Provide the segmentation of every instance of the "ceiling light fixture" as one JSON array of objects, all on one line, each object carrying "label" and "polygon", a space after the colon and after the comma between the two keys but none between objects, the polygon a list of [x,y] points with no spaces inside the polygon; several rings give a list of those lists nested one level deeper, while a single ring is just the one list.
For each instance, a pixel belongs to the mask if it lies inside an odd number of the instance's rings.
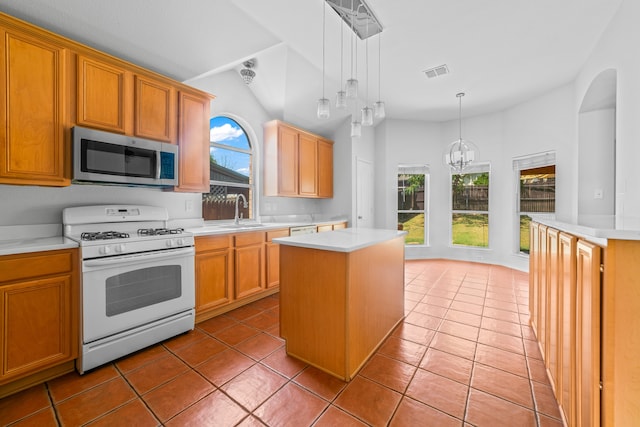
[{"label": "ceiling light fixture", "polygon": [[342,89],[343,75],[343,70],[344,48],[344,24],[340,21],[340,36],[341,40],[340,49],[341,58],[340,63],[340,88],[336,95],[336,108],[341,109],[346,109],[347,105],[346,92]]},{"label": "ceiling light fixture", "polygon": [[385,103],[381,99],[381,88],[380,90],[381,84],[381,31],[378,36],[378,45],[379,49],[378,56],[378,100],[374,104],[374,116],[381,119],[385,118],[386,114],[385,109]]},{"label": "ceiling light fixture", "polygon": [[365,63],[366,71],[365,102],[365,106],[362,110],[362,126],[373,126],[373,110],[368,106],[369,98],[369,69],[368,52],[369,52],[368,45],[368,38],[365,41]]},{"label": "ceiling light fixture", "polygon": [[253,57],[252,59],[245,61],[243,64],[245,68],[241,69],[240,74],[245,84],[249,85],[250,84],[251,84],[256,74],[253,70],[256,64],[256,61]]},{"label": "ceiling light fixture", "polygon": [[459,100],[459,139],[449,144],[445,153],[444,159],[446,164],[450,167],[451,171],[458,174],[463,172],[479,155],[479,151],[476,145],[471,141],[462,139],[462,126],[461,107],[462,97],[466,94],[461,92],[455,95]]},{"label": "ceiling light fixture", "polygon": [[322,48],[322,98],[319,99],[317,103],[317,117],[320,119],[326,119],[330,117],[330,109],[329,100],[325,96],[325,41],[326,19],[326,2],[322,0],[323,8],[323,15]]}]

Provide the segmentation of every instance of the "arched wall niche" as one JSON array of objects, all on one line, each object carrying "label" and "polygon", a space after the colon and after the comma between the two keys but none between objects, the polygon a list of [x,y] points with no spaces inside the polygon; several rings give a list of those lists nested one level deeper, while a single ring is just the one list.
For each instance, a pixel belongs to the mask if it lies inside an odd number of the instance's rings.
[{"label": "arched wall niche", "polygon": [[607,69],[598,74],[593,80],[583,98],[578,114],[578,214],[579,218],[607,215],[615,216],[615,170],[616,148],[616,105],[617,71],[613,69]]}]

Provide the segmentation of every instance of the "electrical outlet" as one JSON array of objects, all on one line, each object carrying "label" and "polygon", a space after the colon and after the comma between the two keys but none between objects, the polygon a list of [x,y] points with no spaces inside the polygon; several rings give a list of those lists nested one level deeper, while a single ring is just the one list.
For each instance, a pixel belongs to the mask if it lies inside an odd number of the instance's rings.
[{"label": "electrical outlet", "polygon": [[186,200],[185,203],[185,211],[188,212],[193,212],[194,207],[193,202],[192,200]]}]

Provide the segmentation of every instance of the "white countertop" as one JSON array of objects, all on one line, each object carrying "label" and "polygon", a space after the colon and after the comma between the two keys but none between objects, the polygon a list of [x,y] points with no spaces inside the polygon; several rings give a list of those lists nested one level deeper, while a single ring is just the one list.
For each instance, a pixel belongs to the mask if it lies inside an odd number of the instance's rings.
[{"label": "white countertop", "polygon": [[354,228],[347,228],[326,232],[273,239],[273,242],[278,244],[339,252],[352,252],[362,248],[374,245],[407,234],[407,231],[402,231],[382,229]]},{"label": "white countertop", "polygon": [[609,215],[603,215],[583,216],[575,220],[554,216],[556,215],[531,215],[532,219],[537,222],[577,236],[601,245],[606,245],[607,240],[613,239],[618,240],[640,240],[640,218],[630,217],[616,217]]},{"label": "white countertop", "polygon": [[55,236],[51,237],[47,237],[31,238],[11,240],[0,240],[0,255],[8,255],[35,252],[55,250],[79,247],[78,243],[63,236]]}]

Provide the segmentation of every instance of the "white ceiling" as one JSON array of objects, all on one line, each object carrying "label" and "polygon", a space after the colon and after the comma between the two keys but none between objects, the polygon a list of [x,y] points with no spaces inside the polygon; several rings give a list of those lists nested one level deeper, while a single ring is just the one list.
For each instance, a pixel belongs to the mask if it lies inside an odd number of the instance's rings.
[{"label": "white ceiling", "polygon": [[[381,42],[381,99],[385,101],[388,117],[437,121],[457,119],[458,101],[454,94],[464,91],[463,116],[498,111],[570,81],[574,78],[603,32],[622,0],[455,0],[451,1],[417,0],[366,0],[383,26],[382,35],[369,38],[369,104],[378,99],[378,43]],[[1,0],[0,11],[4,12],[182,81],[193,82],[199,77],[242,68],[242,62],[250,58],[257,58],[256,78],[249,87],[270,115],[318,132],[330,129],[351,113],[332,109],[331,119],[321,121],[315,117],[316,102],[322,95],[322,28],[323,0],[121,0],[99,1],[75,0]],[[340,84],[340,27],[344,28],[344,81],[350,76],[350,31],[331,8],[326,6],[325,96],[333,100]],[[365,41],[358,41],[358,77],[360,81],[360,108],[366,99]],[[423,70],[446,63],[451,74],[428,80]]]}]

